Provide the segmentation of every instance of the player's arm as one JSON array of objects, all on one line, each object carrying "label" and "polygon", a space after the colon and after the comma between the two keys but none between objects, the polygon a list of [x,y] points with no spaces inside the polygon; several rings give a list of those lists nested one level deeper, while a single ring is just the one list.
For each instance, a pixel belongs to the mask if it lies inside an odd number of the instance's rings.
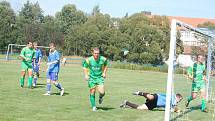
[{"label": "player's arm", "polygon": [[25,48],[23,48],[20,54],[19,58],[22,60],[28,61],[27,60],[29,59],[25,57]]},{"label": "player's arm", "polygon": [[48,66],[52,64],[56,64],[60,62],[60,55],[61,54],[57,53],[54,61],[50,62],[47,63]]},{"label": "player's arm", "polygon": [[188,67],[187,71],[187,75],[188,79],[193,80],[193,71],[192,67]]},{"label": "player's arm", "polygon": [[89,71],[88,67],[89,69],[89,60],[87,59],[83,61],[82,64],[84,75],[85,80],[87,81],[89,78],[89,74],[88,69]]},{"label": "player's arm", "polygon": [[206,72],[206,70],[204,70],[203,73],[203,78],[202,78],[207,84]]},{"label": "player's arm", "polygon": [[106,58],[105,57],[105,61],[102,74],[103,78],[106,78],[106,74],[108,66],[108,62]]},{"label": "player's arm", "polygon": [[42,55],[42,53],[39,49],[39,57],[38,64],[41,65]]}]

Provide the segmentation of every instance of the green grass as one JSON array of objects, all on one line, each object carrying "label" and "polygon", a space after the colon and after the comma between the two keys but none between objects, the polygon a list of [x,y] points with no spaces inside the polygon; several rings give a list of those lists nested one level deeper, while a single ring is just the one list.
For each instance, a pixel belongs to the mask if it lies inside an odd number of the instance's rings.
[{"label": "green grass", "polygon": [[[46,89],[45,72],[41,72],[41,77],[38,82],[40,85],[36,88],[32,89],[24,88],[20,88],[18,83],[20,72],[19,62],[14,61],[9,63],[4,61],[0,61],[0,105],[0,121],[160,121],[164,120],[164,111],[141,111],[129,109],[120,109],[119,104],[125,99],[141,104],[145,102],[145,98],[131,95],[132,91],[141,90],[154,93],[155,92],[165,92],[166,84],[166,73],[150,72],[134,70],[110,69],[108,71],[107,79],[105,80],[106,94],[104,101],[102,105],[96,104],[100,109],[96,112],[92,112],[89,103],[89,90],[86,83],[83,79],[82,69],[80,65],[67,65],[66,67],[62,67],[60,74],[59,81],[65,89],[66,94],[61,98],[57,89],[52,85],[52,91],[54,94],[50,96],[43,96]],[[183,110],[189,112],[182,115],[182,118],[188,118],[194,121],[203,121],[212,120],[213,116],[213,104],[208,104],[211,113],[202,113],[199,109],[190,111],[185,109],[183,101],[178,105]],[[175,90],[184,96],[188,96],[190,91],[191,83],[186,80],[182,75],[176,75]],[[198,99],[190,103],[190,106],[197,106],[201,101]],[[98,93],[95,98],[98,100]],[[174,117],[178,116],[174,113]]]}]

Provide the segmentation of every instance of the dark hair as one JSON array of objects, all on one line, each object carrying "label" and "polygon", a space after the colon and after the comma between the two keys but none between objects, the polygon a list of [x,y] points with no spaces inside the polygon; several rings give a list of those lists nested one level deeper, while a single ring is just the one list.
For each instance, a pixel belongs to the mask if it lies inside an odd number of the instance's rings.
[{"label": "dark hair", "polygon": [[34,44],[33,43],[32,41],[28,41],[28,45],[30,43]]},{"label": "dark hair", "polygon": [[183,99],[182,95],[178,93],[177,92],[176,97],[177,97],[181,99]]},{"label": "dark hair", "polygon": [[56,47],[56,44],[53,42],[52,42],[48,44],[50,45],[48,46],[52,46]]}]

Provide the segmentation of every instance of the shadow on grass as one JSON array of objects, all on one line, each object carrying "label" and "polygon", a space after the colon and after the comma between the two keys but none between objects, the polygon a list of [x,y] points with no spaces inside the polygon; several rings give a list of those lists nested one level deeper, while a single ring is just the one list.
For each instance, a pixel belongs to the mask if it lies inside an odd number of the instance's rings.
[{"label": "shadow on grass", "polygon": [[46,86],[42,85],[38,85],[32,88],[35,88],[33,89],[38,88],[44,88]]},{"label": "shadow on grass", "polygon": [[159,108],[155,108],[157,109],[153,109],[152,111],[165,111],[165,109]]},{"label": "shadow on grass", "polygon": [[47,85],[45,84],[41,83],[37,83],[37,85]]},{"label": "shadow on grass", "polygon": [[198,105],[198,106],[191,107],[189,108],[185,111],[181,113],[169,121],[176,121],[180,118],[182,117],[188,113],[189,113],[195,110],[199,110],[201,106]]},{"label": "shadow on grass", "polygon": [[[52,93],[52,95],[59,95],[60,97],[60,92],[56,93]],[[64,92],[63,96],[69,95],[69,93],[65,92]]]},{"label": "shadow on grass", "polygon": [[97,110],[102,110],[106,111],[116,109],[112,107],[97,107]]}]

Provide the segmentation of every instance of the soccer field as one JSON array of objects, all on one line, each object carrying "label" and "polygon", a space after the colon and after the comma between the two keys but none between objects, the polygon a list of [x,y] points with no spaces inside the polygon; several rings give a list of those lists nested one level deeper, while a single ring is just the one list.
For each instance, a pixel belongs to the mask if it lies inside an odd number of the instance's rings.
[{"label": "soccer field", "polygon": [[[140,90],[153,93],[158,92],[166,92],[166,73],[152,72],[116,69],[110,68],[107,74],[107,79],[105,80],[106,94],[104,101],[100,106],[98,103],[98,93],[96,96],[98,111],[93,113],[89,103],[89,90],[86,81],[83,80],[83,76],[82,67],[79,65],[67,65],[61,68],[59,79],[59,81],[65,89],[65,94],[63,97],[59,96],[59,92],[53,85],[52,88],[53,95],[49,96],[44,96],[46,85],[45,72],[40,71],[41,75],[39,79],[37,88],[32,89],[24,88],[20,88],[19,84],[20,70],[20,66],[19,62],[6,62],[0,61],[0,121],[164,121],[164,110],[145,111],[141,111],[130,109],[123,109],[119,108],[120,103],[125,99],[142,104],[146,100],[142,97],[134,96],[130,93],[134,91]],[[174,114],[175,120],[182,120],[176,117],[179,117],[188,121],[209,121],[214,120],[214,104],[208,104],[210,113],[204,113],[199,110],[201,109],[192,108],[193,110],[184,109],[185,99],[179,104],[179,106],[184,112],[182,115]],[[182,94],[184,98],[189,95],[191,84],[186,78],[181,75],[176,75],[175,88],[175,92]],[[190,103],[190,107],[197,107],[200,103],[200,99],[196,99]],[[25,83],[27,82],[25,78]]]}]

